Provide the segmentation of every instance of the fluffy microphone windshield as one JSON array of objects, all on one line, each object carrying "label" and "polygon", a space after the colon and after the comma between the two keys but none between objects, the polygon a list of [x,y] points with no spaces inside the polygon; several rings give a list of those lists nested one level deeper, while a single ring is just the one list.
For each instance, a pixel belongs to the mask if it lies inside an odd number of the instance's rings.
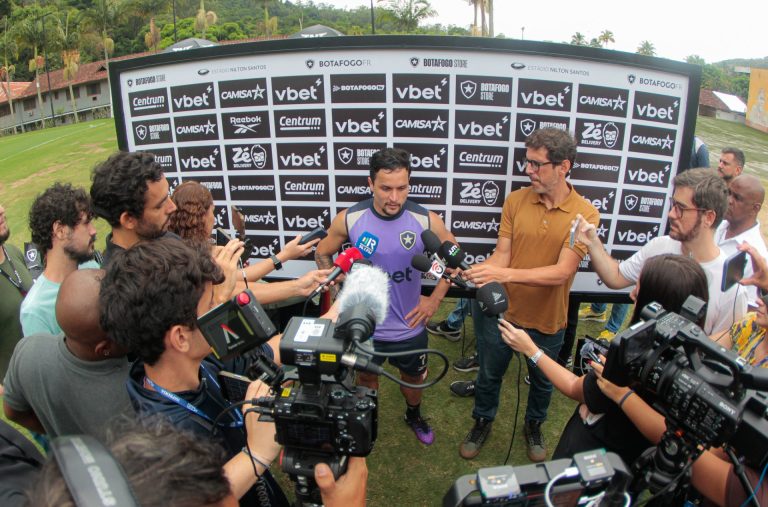
[{"label": "fluffy microphone windshield", "polygon": [[345,278],[343,288],[338,297],[340,314],[359,304],[363,304],[372,311],[375,317],[376,324],[380,324],[385,320],[389,307],[389,277],[385,272],[375,266],[363,266],[362,268],[356,269]]}]

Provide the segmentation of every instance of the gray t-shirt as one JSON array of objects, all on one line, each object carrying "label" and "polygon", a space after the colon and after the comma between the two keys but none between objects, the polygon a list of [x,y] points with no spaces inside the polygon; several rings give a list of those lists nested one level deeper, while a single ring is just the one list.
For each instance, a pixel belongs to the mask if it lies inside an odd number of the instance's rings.
[{"label": "gray t-shirt", "polygon": [[16,345],[4,382],[5,391],[4,402],[15,411],[33,411],[50,437],[75,434],[89,434],[103,440],[106,423],[116,415],[133,413],[125,385],[131,364],[124,358],[107,359],[100,361],[84,361],[74,356],[66,347],[64,335],[35,334],[24,338]]}]

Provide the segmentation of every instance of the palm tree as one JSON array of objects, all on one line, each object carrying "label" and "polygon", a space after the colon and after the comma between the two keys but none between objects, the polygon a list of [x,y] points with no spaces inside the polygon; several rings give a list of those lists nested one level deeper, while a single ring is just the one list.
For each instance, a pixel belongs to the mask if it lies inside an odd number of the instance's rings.
[{"label": "palm tree", "polygon": [[158,49],[158,45],[161,39],[160,31],[158,29],[155,22],[155,18],[153,16],[150,20],[150,24],[148,32],[145,35],[145,44],[148,49],[152,50],[156,53]]},{"label": "palm tree", "polygon": [[22,49],[27,49],[31,51],[33,56],[28,62],[29,71],[35,73],[36,88],[37,92],[38,106],[41,128],[45,128],[42,97],[40,83],[40,71],[44,66],[45,61],[42,55],[37,54],[41,44],[41,32],[37,26],[37,22],[43,9],[36,8],[32,8],[27,12],[27,16],[14,26],[14,36],[16,44]]},{"label": "palm tree", "polygon": [[698,55],[690,55],[685,58],[686,63],[702,66],[703,67],[706,63],[704,59]]},{"label": "palm tree", "polygon": [[608,43],[615,43],[614,35],[611,31],[606,29],[602,31],[598,38],[598,40],[602,43],[603,47],[607,47]]},{"label": "palm tree", "polygon": [[588,46],[597,48],[601,48],[602,46],[602,44],[599,38],[593,38],[589,40]]},{"label": "palm tree", "polygon": [[581,33],[577,32],[572,36],[570,44],[573,45],[577,45],[582,46],[587,45],[587,41],[585,36]]},{"label": "palm tree", "polygon": [[479,4],[481,0],[467,0],[467,3],[473,7],[474,15],[474,21],[470,31],[473,36],[478,35],[477,25],[478,21],[478,14]]},{"label": "palm tree", "polygon": [[486,0],[487,5],[488,19],[488,37],[494,37],[494,15],[493,0]]},{"label": "palm tree", "polygon": [[206,11],[205,9],[204,0],[200,0],[200,6],[197,12],[195,20],[195,29],[201,31],[201,38],[205,39],[205,33],[208,27],[217,23],[218,19],[217,14],[213,11]]},{"label": "palm tree", "polygon": [[649,40],[643,40],[637,49],[635,53],[648,56],[655,56],[656,52],[655,51],[655,47]]},{"label": "palm tree", "polygon": [[[18,59],[18,46],[12,38],[9,39],[8,16],[5,16],[4,23],[4,33],[2,43],[2,54],[3,62],[0,68],[0,83],[5,82],[3,89],[8,99],[11,118],[15,118],[12,89],[10,84],[15,71],[15,65],[11,64],[9,60],[9,53],[16,59]],[[22,133],[25,131],[23,121],[21,124]],[[17,131],[15,123],[14,124],[14,135]]]},{"label": "palm tree", "polygon": [[259,0],[262,5],[264,14],[263,25],[265,36],[269,39],[276,30],[277,32],[278,21],[277,17],[270,17],[268,9],[268,6],[271,0]]},{"label": "palm tree", "polygon": [[434,16],[438,13],[432,7],[429,0],[390,0],[390,8],[400,29],[407,33],[415,31],[421,21]]},{"label": "palm tree", "polygon": [[74,9],[69,9],[66,14],[64,30],[64,49],[61,54],[63,66],[63,77],[68,83],[69,94],[75,123],[79,123],[76,101],[73,90],[72,82],[78,74],[80,59],[80,53],[77,48],[79,40],[79,32],[74,29],[70,30],[76,22],[79,13]]},{"label": "palm tree", "polygon": [[[88,9],[83,12],[83,19],[84,25],[98,34],[103,51],[108,83],[108,90],[111,90],[111,80],[109,76],[109,55],[114,52],[114,41],[109,36],[109,31],[121,21],[125,14],[127,5],[121,0],[94,0],[92,9]],[[108,93],[110,104],[110,116],[114,117],[112,105],[111,93]]]}]

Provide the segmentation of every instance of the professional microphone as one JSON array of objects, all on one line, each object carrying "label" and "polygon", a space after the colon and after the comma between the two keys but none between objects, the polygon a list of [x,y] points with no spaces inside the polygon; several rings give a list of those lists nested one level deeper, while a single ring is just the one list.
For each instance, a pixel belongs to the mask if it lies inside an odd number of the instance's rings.
[{"label": "professional microphone", "polygon": [[508,298],[503,286],[497,282],[491,282],[478,289],[475,296],[481,310],[484,314],[490,317],[496,317],[500,319],[503,314],[508,308]]},{"label": "professional microphone", "polygon": [[466,255],[458,245],[450,241],[444,241],[438,250],[439,255],[443,258],[448,266],[455,269],[459,268],[463,270],[468,270],[472,267],[465,261]]},{"label": "professional microphone", "polygon": [[366,231],[361,235],[356,242],[355,246],[361,253],[366,259],[371,257],[375,252],[377,248],[379,241],[378,237]]},{"label": "professional microphone", "polygon": [[436,234],[427,228],[426,230],[422,231],[421,236],[422,242],[424,243],[425,249],[429,254],[437,254],[439,249],[441,245],[440,240]]},{"label": "professional microphone", "polygon": [[345,280],[344,286],[337,299],[339,307],[339,317],[336,327],[336,331],[348,336],[355,341],[361,342],[367,339],[372,335],[376,325],[383,323],[386,318],[389,307],[389,276],[378,267],[362,265],[350,273]]},{"label": "professional microphone", "polygon": [[463,289],[468,289],[469,287],[465,281],[459,277],[451,278],[445,271],[445,265],[435,256],[429,257],[419,254],[413,256],[411,262],[412,267],[419,271],[428,273],[438,279],[442,277]]},{"label": "professional microphone", "polygon": [[320,291],[343,273],[348,273],[354,261],[363,257],[360,251],[355,247],[350,247],[339,254],[332,264],[335,266],[334,270],[330,273],[326,280],[322,283],[310,294],[309,299],[320,293]]}]

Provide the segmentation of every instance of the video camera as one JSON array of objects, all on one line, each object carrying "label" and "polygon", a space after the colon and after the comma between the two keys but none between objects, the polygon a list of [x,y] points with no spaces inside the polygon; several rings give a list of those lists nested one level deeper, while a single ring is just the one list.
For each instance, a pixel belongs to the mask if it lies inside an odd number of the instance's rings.
[{"label": "video camera", "polygon": [[576,454],[572,459],[561,459],[515,467],[503,466],[479,469],[476,474],[465,475],[456,480],[452,487],[443,497],[443,507],[476,506],[523,506],[530,507],[548,505],[568,506],[585,505],[626,505],[625,489],[629,475],[623,462],[619,456],[601,449]]},{"label": "video camera", "polygon": [[[633,469],[636,481],[643,481],[653,493],[669,487],[670,481],[685,480],[681,471],[687,472],[690,464],[703,450],[713,446],[725,446],[745,458],[747,464],[756,468],[763,468],[768,460],[768,421],[766,415],[768,400],[765,393],[756,391],[768,389],[768,375],[746,363],[741,357],[712,340],[693,322],[698,322],[706,307],[703,301],[691,296],[686,301],[680,314],[665,311],[658,303],[652,303],[643,308],[640,321],[615,337],[609,346],[603,377],[620,386],[630,386],[665,417],[667,430],[660,444],[639,458]],[[633,489],[640,488],[640,482],[635,482]]]}]

